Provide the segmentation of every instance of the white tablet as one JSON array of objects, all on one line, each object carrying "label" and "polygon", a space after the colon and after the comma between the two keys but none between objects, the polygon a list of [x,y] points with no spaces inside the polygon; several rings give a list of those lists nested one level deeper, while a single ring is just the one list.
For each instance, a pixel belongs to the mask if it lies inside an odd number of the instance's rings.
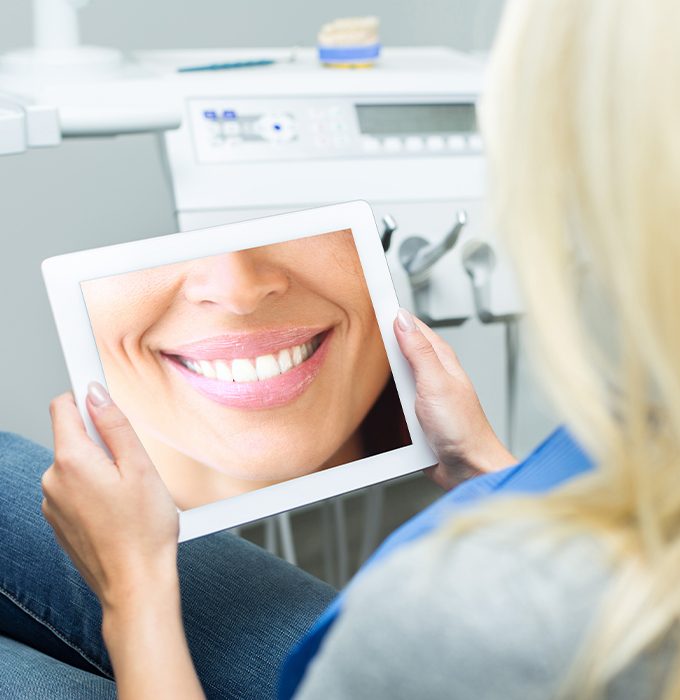
[{"label": "white tablet", "polygon": [[68,254],[44,260],[42,270],[76,400],[90,435],[99,440],[84,405],[89,381],[102,382],[131,422],[180,509],[180,540],[195,538],[416,471],[437,463],[415,416],[415,383],[393,335],[393,321],[399,307],[372,212],[367,203],[358,201]]}]

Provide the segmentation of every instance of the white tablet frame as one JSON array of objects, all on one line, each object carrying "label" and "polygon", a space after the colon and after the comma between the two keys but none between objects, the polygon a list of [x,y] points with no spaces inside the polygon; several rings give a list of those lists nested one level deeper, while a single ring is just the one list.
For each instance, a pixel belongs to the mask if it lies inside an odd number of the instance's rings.
[{"label": "white tablet frame", "polygon": [[415,385],[411,370],[400,351],[393,330],[393,322],[399,306],[372,211],[366,202],[355,201],[334,205],[82,251],[50,258],[43,262],[42,271],[75,398],[89,435],[102,444],[85,407],[88,382],[95,380],[106,384],[80,282],[133,271],[347,229],[352,231],[412,441],[410,445],[181,512],[179,541],[184,541],[243,524],[391,479],[435,465],[436,459],[415,416]]}]

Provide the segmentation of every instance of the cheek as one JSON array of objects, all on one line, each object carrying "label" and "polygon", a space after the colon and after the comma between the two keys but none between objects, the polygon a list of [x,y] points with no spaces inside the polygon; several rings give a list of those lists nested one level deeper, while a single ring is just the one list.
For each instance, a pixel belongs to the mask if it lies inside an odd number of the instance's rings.
[{"label": "cheek", "polygon": [[383,388],[390,372],[390,367],[382,337],[371,301],[367,291],[346,297],[342,300],[346,305],[348,321],[348,342],[353,351],[354,358],[352,371],[362,380],[355,383],[355,397],[366,409],[365,402],[373,403]]},{"label": "cheek", "polygon": [[391,370],[383,341],[376,323],[374,326],[373,332],[367,345],[371,349],[367,350],[370,355],[370,366],[371,374],[374,379],[372,383],[375,386],[379,386],[381,391],[387,379]]},{"label": "cheek", "polygon": [[93,327],[97,344],[102,346],[102,350],[114,354],[126,347],[136,345],[144,333],[154,321],[148,314],[135,313],[131,308],[127,308],[124,313],[103,313],[95,321],[93,318]]},{"label": "cheek", "polygon": [[375,323],[375,316],[372,303],[364,279],[362,269],[344,268],[330,262],[318,264],[311,269],[296,271],[297,278],[301,286],[310,292],[324,299],[343,311],[347,317],[359,322],[365,327]]},{"label": "cheek", "polygon": [[171,295],[157,291],[153,294],[142,290],[132,292],[123,285],[103,285],[99,287],[92,287],[86,296],[86,303],[94,334],[98,345],[103,352],[114,354],[126,345],[132,347],[138,344],[144,333],[161,319],[170,302]]},{"label": "cheek", "polygon": [[359,257],[350,232],[343,231],[332,234],[325,234],[315,239],[306,239],[285,245],[290,246],[285,257],[281,258],[292,277],[297,279],[300,284],[340,306],[348,307],[347,303],[342,304],[344,296],[354,304],[361,295],[368,294]]}]

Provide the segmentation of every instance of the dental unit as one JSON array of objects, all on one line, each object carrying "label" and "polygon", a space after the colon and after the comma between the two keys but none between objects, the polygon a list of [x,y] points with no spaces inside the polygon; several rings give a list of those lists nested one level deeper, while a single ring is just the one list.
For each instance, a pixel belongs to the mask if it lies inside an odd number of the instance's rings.
[{"label": "dental unit", "polygon": [[[36,46],[0,57],[0,152],[16,153],[41,144],[55,146],[67,137],[144,133],[157,133],[171,190],[178,228],[184,231],[340,201],[366,199],[383,225],[383,245],[401,304],[440,324],[446,340],[454,340],[479,391],[492,423],[513,425],[507,414],[515,387],[506,377],[507,346],[504,325],[523,310],[509,263],[497,246],[495,232],[488,222],[485,148],[477,126],[476,106],[482,92],[485,64],[482,58],[440,47],[383,48],[370,71],[328,70],[319,61],[319,47],[332,51],[355,45],[378,47],[378,24],[367,20],[332,24],[321,31],[318,46],[298,49],[292,62],[290,48],[140,51],[126,62],[118,51],[83,46],[80,42],[77,13],[87,0],[34,0]],[[323,358],[323,347],[333,339],[307,338],[266,351],[203,355],[178,349],[164,355],[171,368],[199,389],[225,401],[224,392],[283,381]],[[266,58],[272,63],[252,70],[206,70],[178,73],[181,67],[228,64]],[[480,253],[493,254],[493,266],[479,273]],[[379,511],[380,494],[367,503],[367,512]],[[295,559],[289,532],[285,535],[287,558]],[[372,520],[366,528],[373,539],[378,531]],[[347,577],[344,564],[337,583]]]}]

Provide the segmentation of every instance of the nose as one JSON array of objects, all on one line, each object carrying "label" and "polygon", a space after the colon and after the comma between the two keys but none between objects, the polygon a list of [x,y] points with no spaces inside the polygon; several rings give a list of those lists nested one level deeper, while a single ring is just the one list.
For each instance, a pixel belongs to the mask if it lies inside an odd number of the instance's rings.
[{"label": "nose", "polygon": [[190,303],[204,306],[213,305],[233,314],[243,315],[252,314],[267,297],[284,294],[289,286],[288,276],[284,270],[262,259],[254,251],[240,251],[203,259],[193,263],[184,283],[184,296]]}]

